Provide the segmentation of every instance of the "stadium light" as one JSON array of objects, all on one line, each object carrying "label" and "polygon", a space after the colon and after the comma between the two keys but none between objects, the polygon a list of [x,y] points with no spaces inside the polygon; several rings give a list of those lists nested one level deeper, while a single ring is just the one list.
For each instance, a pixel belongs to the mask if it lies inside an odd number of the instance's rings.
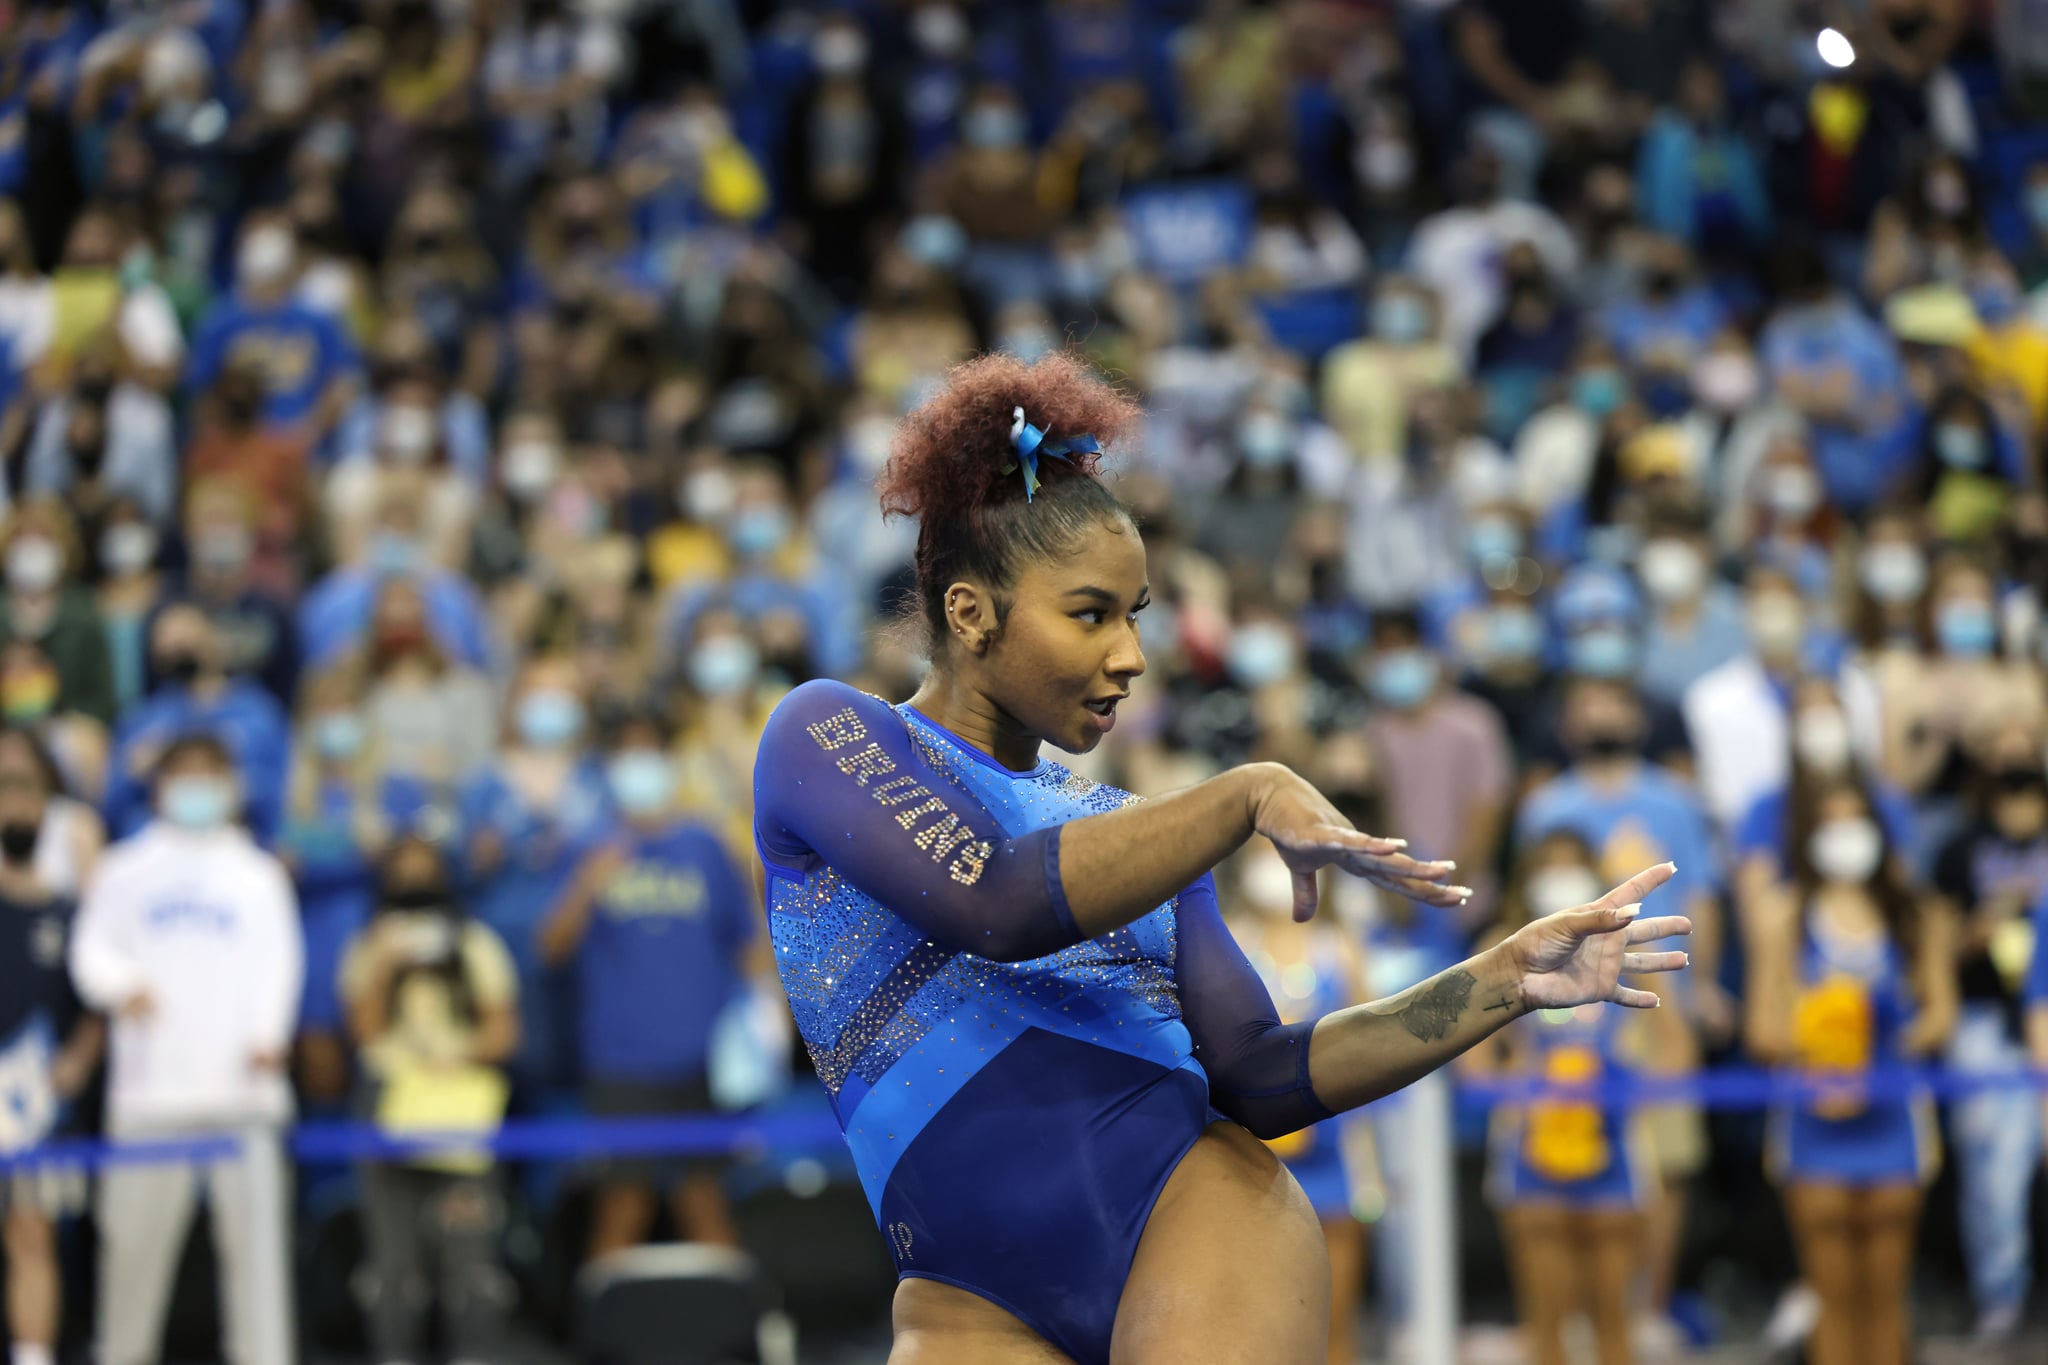
[{"label": "stadium light", "polygon": [[1816,47],[1821,60],[1831,67],[1840,69],[1849,67],[1855,60],[1855,50],[1847,37],[1836,28],[1828,27],[1822,29],[1817,36]]}]

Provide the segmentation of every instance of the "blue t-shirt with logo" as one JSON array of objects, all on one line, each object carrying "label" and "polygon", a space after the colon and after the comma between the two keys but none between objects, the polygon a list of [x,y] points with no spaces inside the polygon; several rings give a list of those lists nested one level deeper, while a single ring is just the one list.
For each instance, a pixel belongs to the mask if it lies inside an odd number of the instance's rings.
[{"label": "blue t-shirt with logo", "polygon": [[1666,859],[1677,864],[1677,873],[1660,897],[1659,913],[1682,913],[1699,895],[1712,895],[1720,884],[1711,825],[1696,792],[1684,781],[1660,766],[1640,762],[1627,780],[1611,788],[1595,785],[1573,769],[1534,790],[1523,803],[1517,822],[1517,842],[1524,847],[1557,830],[1570,830],[1584,839],[1594,851],[1602,877],[1612,884]]},{"label": "blue t-shirt with logo", "polygon": [[209,389],[232,363],[247,358],[259,365],[265,377],[267,397],[263,411],[266,420],[286,426],[308,419],[330,382],[359,368],[359,357],[336,319],[296,301],[258,307],[233,296],[220,302],[203,320],[194,343],[188,370],[188,385],[195,394]]},{"label": "blue t-shirt with logo", "polygon": [[601,891],[578,960],[581,1058],[584,1078],[657,1083],[692,1081],[705,1074],[714,1022],[744,981],[739,956],[757,933],[750,889],[728,850],[710,828],[686,822],[664,830],[627,836],[627,859]]}]

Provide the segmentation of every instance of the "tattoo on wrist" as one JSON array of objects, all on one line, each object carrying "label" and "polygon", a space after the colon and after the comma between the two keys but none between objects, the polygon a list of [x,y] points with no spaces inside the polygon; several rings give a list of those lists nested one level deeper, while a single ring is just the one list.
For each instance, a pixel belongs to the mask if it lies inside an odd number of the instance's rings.
[{"label": "tattoo on wrist", "polygon": [[1419,988],[1415,996],[1397,1011],[1396,1016],[1409,1033],[1420,1041],[1435,1042],[1447,1036],[1468,1006],[1476,980],[1470,972],[1462,969],[1452,969],[1434,981]]}]

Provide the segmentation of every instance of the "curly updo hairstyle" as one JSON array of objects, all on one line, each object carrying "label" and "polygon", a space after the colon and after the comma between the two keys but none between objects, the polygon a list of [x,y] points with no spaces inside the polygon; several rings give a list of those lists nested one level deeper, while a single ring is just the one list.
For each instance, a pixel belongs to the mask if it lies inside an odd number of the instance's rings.
[{"label": "curly updo hairstyle", "polygon": [[1011,435],[1016,408],[1052,442],[1091,435],[1106,449],[1135,433],[1142,413],[1134,399],[1090,372],[1083,362],[1057,351],[1031,364],[1005,354],[987,354],[956,367],[941,390],[906,416],[894,436],[890,457],[876,484],[883,513],[916,517],[920,524],[915,559],[916,592],[935,659],[946,637],[945,588],[967,579],[990,589],[998,622],[1010,608],[1009,590],[1025,564],[1063,557],[1096,525],[1129,521],[1129,513],[1099,479],[1100,455],[1078,453],[1065,458],[1041,457],[1036,468],[1040,486],[1029,502]]}]

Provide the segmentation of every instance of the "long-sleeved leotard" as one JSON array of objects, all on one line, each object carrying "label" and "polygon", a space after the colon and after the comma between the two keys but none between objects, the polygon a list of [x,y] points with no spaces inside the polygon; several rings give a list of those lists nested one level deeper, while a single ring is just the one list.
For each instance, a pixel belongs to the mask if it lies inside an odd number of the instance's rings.
[{"label": "long-sleeved leotard", "polygon": [[1081,1362],[1106,1360],[1117,1300],[1152,1202],[1182,1155],[1219,1111],[1263,1136],[1279,1136],[1329,1116],[1308,1082],[1309,1021],[1282,1026],[1260,979],[1222,923],[1209,877],[1116,932],[1086,941],[1074,922],[1059,875],[1059,826],[1135,799],[1048,762],[1013,773],[919,715],[833,682],[815,682],[793,691],[770,720],[756,764],[756,839],[769,874],[770,925],[780,970],[801,1032],[828,1091],[900,1273],[953,1282],[1002,1304]]}]

